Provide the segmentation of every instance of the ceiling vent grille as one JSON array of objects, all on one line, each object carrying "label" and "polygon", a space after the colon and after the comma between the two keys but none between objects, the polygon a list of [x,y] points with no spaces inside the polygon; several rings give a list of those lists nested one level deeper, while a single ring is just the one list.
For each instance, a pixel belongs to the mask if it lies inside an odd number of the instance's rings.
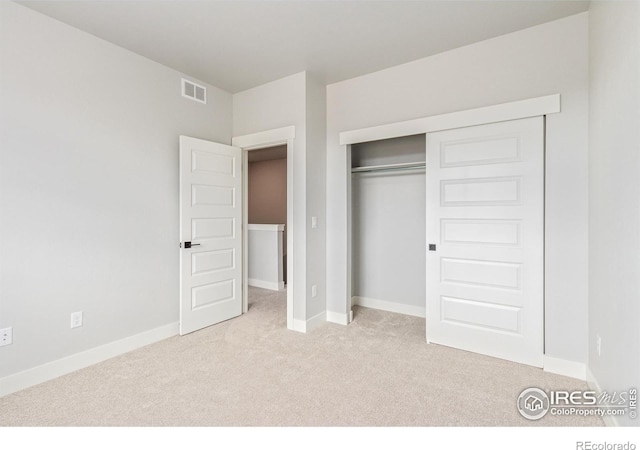
[{"label": "ceiling vent grille", "polygon": [[206,88],[203,86],[182,78],[182,96],[202,103],[206,104]]}]

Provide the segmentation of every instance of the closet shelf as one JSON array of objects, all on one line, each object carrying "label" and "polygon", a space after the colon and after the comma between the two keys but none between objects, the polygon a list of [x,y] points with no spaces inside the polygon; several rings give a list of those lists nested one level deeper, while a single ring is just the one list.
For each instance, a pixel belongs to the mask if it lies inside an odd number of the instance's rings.
[{"label": "closet shelf", "polygon": [[424,169],[426,166],[426,162],[413,162],[411,163],[401,163],[369,166],[355,167],[351,169],[352,174],[353,173],[369,172],[380,171],[408,170],[417,169]]}]

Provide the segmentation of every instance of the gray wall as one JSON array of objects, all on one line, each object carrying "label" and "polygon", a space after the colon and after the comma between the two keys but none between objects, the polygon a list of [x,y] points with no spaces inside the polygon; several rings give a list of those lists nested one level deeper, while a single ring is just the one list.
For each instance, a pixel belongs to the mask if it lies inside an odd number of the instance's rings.
[{"label": "gray wall", "polygon": [[[640,4],[636,2],[597,2],[592,2],[589,14],[590,36],[590,69],[589,148],[590,162],[589,187],[590,191],[589,240],[589,368],[600,388],[610,393],[640,387],[640,250],[640,30]],[[637,426],[639,421],[624,416],[617,418],[620,424]],[[597,336],[601,337],[601,355],[597,350]]]},{"label": "gray wall", "polygon": [[[306,246],[307,254],[307,319],[318,317],[324,318],[326,309],[326,86],[315,79],[311,73],[306,72],[306,138],[307,142],[306,155],[306,202],[307,214],[306,218],[307,234]],[[317,286],[317,297],[311,298],[311,290],[313,285]],[[312,228],[311,219],[313,216],[317,217],[317,228]]]},{"label": "gray wall", "polygon": [[[292,191],[294,207],[293,220],[293,252],[288,248],[288,258],[294,257],[293,287],[294,291],[294,320],[305,321],[317,315],[324,315],[325,309],[325,172],[326,106],[325,87],[319,83],[307,72],[302,72],[233,95],[233,135],[238,136],[293,125],[295,129],[293,156],[294,176]],[[317,298],[311,298],[311,288],[314,284],[318,286]],[[318,217],[318,227],[314,229],[311,225],[311,216]]]},{"label": "gray wall", "polygon": [[[232,95],[209,85],[207,106],[181,97],[180,73],[13,3],[0,2],[0,59],[2,63],[0,83],[0,210],[0,327],[14,327],[14,344],[0,349],[0,377],[178,321],[179,278],[178,243],[178,136],[182,134],[225,143],[231,142]],[[84,327],[70,330],[70,312],[84,311]]]},{"label": "gray wall", "polygon": [[346,247],[347,209],[347,187],[345,150],[339,144],[339,132],[558,93],[562,96],[562,112],[547,117],[546,150],[545,347],[547,356],[583,363],[587,362],[588,187],[588,14],[583,13],[474,44],[360,77],[329,85],[327,93],[327,310],[344,315],[348,288]]}]

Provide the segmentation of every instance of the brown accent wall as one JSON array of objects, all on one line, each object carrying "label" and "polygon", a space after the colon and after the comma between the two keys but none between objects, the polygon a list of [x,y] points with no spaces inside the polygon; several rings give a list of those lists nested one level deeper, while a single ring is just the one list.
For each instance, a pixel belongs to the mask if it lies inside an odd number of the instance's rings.
[{"label": "brown accent wall", "polygon": [[249,223],[260,224],[287,224],[287,206],[286,202],[287,194],[287,182],[286,159],[271,160],[254,162],[249,162],[248,193],[248,219]]}]

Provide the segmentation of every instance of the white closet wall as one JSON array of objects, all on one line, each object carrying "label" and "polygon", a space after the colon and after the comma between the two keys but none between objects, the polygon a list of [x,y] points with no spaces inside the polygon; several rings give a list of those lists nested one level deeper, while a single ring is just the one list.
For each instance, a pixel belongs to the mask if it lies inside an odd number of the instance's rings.
[{"label": "white closet wall", "polygon": [[[352,225],[353,229],[352,250],[352,286],[353,304],[404,313],[424,317],[425,303],[425,170],[385,171],[358,173],[352,174]],[[425,161],[425,135],[419,135],[353,145],[352,150],[352,167]]]}]

